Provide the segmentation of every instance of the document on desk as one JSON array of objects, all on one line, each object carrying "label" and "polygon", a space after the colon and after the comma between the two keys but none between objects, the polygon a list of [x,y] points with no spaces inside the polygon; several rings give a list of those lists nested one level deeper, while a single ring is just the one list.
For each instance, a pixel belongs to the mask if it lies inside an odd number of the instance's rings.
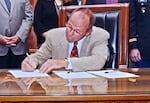
[{"label": "document on desk", "polygon": [[86,72],[75,72],[61,71],[53,71],[54,73],[60,77],[64,78],[65,79],[69,79],[82,78],[95,78],[97,77],[93,75]]},{"label": "document on desk", "polygon": [[17,78],[26,77],[44,77],[49,76],[49,75],[45,73],[41,73],[37,70],[36,70],[33,72],[24,72],[20,70],[10,70],[7,72],[9,72],[14,76]]},{"label": "document on desk", "polygon": [[139,76],[131,73],[119,71],[120,70],[103,70],[99,71],[88,71],[89,73],[94,74],[98,76],[101,76],[107,78],[126,78],[135,77],[139,77]]}]

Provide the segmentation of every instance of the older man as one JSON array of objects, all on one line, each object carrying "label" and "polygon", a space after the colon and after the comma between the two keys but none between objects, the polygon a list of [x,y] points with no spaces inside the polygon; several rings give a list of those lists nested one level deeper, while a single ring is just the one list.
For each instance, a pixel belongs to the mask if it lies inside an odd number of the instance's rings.
[{"label": "older man", "polygon": [[22,63],[22,70],[25,71],[34,71],[35,67],[38,67],[41,73],[42,72],[47,73],[52,71],[53,70],[58,69],[62,69],[66,68],[67,70],[70,69],[74,71],[78,71],[97,70],[103,68],[107,58],[108,49],[107,44],[108,46],[109,33],[103,29],[102,28],[94,27],[93,26],[95,22],[95,17],[92,12],[88,9],[83,9],[81,8],[74,11],[73,12],[65,27],[61,28],[57,28],[49,31],[47,35],[46,40],[44,43],[37,52],[31,55],[25,59]]}]

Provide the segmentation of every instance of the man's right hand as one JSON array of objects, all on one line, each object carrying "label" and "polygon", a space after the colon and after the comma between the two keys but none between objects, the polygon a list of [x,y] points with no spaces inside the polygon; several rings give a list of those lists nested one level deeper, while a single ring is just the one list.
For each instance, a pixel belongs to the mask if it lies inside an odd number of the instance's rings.
[{"label": "man's right hand", "polygon": [[5,36],[1,36],[0,39],[0,43],[4,45],[8,45],[9,40],[10,41],[9,37]]},{"label": "man's right hand", "polygon": [[36,68],[36,64],[32,61],[31,61],[29,57],[26,57],[23,61],[21,65],[21,70],[25,72],[33,72]]},{"label": "man's right hand", "polygon": [[137,49],[132,49],[130,52],[130,57],[133,62],[139,62],[141,59],[140,51]]},{"label": "man's right hand", "polygon": [[6,37],[8,36],[1,36],[0,39],[0,44],[6,45],[9,46],[16,46],[16,43],[20,40],[18,36]]}]

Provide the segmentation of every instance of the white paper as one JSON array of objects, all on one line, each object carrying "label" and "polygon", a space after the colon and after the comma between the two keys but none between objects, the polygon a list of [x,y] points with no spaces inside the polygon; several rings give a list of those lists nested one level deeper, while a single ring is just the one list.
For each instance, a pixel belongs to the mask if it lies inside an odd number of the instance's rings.
[{"label": "white paper", "polygon": [[10,70],[7,72],[9,72],[14,76],[17,78],[24,77],[44,77],[49,75],[45,73],[41,73],[37,70],[36,70],[33,72],[24,72],[20,70]]},{"label": "white paper", "polygon": [[61,71],[53,71],[55,74],[65,79],[69,79],[80,78],[95,78],[97,77],[93,75],[86,72],[75,72]]},{"label": "white paper", "polygon": [[130,73],[124,72],[117,70],[102,70],[100,71],[87,71],[92,74],[93,74],[104,77],[109,78],[125,78],[134,77],[138,77],[140,76]]}]

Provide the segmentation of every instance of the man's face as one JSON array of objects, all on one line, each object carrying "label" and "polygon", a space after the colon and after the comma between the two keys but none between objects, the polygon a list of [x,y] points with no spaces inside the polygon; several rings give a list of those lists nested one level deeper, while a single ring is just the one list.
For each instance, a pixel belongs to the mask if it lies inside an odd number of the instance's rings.
[{"label": "man's face", "polygon": [[86,16],[80,15],[81,14],[77,12],[73,14],[70,18],[66,25],[66,37],[68,41],[69,42],[73,42],[78,41],[84,37],[87,33],[87,29],[89,25],[89,17],[85,15]]}]

